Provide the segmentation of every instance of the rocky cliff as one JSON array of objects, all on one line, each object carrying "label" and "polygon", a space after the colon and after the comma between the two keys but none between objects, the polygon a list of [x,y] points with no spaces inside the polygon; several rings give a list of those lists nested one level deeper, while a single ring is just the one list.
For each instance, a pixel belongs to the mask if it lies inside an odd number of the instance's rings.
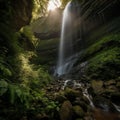
[{"label": "rocky cliff", "polygon": [[54,11],[50,11],[48,15],[49,16],[43,17],[42,17],[37,20],[31,24],[32,30],[33,31],[35,36],[40,40],[38,40],[38,44],[36,48],[36,49],[38,56],[37,63],[39,64],[43,64],[48,66],[52,66],[57,64],[56,63],[58,55],[59,42],[60,38],[60,34],[62,18],[62,11],[61,9],[57,9]]},{"label": "rocky cliff", "polygon": [[[120,38],[119,34],[120,32],[120,22],[119,24],[120,17],[120,13],[118,12],[120,9],[120,1],[118,0],[113,1],[111,0],[110,1],[106,0],[101,1],[93,0],[85,1],[87,0],[78,0],[76,1],[72,1],[71,5],[71,9],[72,17],[74,18],[72,32],[73,30],[73,40],[74,54],[78,53],[82,51],[82,53],[78,58],[77,62],[74,64],[74,68],[71,70],[70,74],[74,76],[74,77],[81,78],[81,75],[85,75],[91,77],[89,78],[101,79],[105,79],[116,78],[119,76],[120,66],[119,52]],[[58,62],[54,62],[57,60],[58,46],[59,41],[55,40],[53,43],[51,39],[56,37],[59,38],[58,33],[60,31],[60,27],[57,27],[56,23],[59,24],[61,19],[61,15],[58,17],[52,17],[55,18],[56,22],[53,22],[49,16],[50,19],[46,19],[41,25],[34,27],[33,28],[33,32],[34,30],[36,36],[42,40],[43,40],[41,45],[39,45],[38,49],[38,53],[42,53],[45,57],[42,57],[43,61],[47,59],[46,63],[48,62],[53,63],[48,65],[54,65]],[[52,43],[51,47],[47,44],[47,40]],[[45,48],[41,46],[44,44]],[[46,54],[43,54],[43,50],[44,52]],[[54,14],[54,12],[50,15]],[[53,50],[54,47],[54,52]]]},{"label": "rocky cliff", "polygon": [[[119,37],[120,30],[120,26],[119,22],[120,18],[120,14],[118,12],[120,8],[120,1],[110,1],[106,0],[102,1],[88,0],[90,1],[82,1],[80,4],[80,9],[79,7],[80,13],[80,15],[78,19],[79,22],[77,22],[79,27],[77,27],[81,34],[80,38],[76,43],[78,50],[79,51],[83,50],[83,52],[81,56],[80,55],[78,61],[75,65],[77,69],[78,70],[74,73],[81,74],[82,69],[81,71],[81,65],[87,62],[87,64],[83,67],[85,68],[86,67],[85,71],[84,69],[85,74],[89,76],[90,78],[103,79],[109,79],[119,77],[120,72],[119,74],[120,69],[119,65],[120,59],[119,60],[120,53],[119,55],[120,48],[119,50],[120,40],[120,35]],[[83,46],[81,50],[81,45],[84,45],[84,48]]]},{"label": "rocky cliff", "polygon": [[15,1],[9,0],[1,0],[0,3],[0,8],[1,8],[0,12],[1,16],[0,21],[7,24],[11,25],[11,27],[17,30],[19,30],[21,27],[26,25],[29,24],[32,17],[33,1],[31,0],[13,0]]}]

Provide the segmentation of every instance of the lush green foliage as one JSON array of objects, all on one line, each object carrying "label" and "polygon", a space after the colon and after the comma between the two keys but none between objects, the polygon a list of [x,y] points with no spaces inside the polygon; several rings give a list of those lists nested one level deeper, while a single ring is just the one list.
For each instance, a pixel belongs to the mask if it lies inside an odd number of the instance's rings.
[{"label": "lush green foliage", "polygon": [[32,15],[33,20],[35,20],[40,17],[46,14],[47,9],[47,5],[49,1],[50,0],[41,0],[43,1],[39,0],[33,0],[33,6],[34,4]]},{"label": "lush green foliage", "polygon": [[[53,111],[54,107],[56,111],[56,103],[50,100],[42,94],[41,89],[51,81],[52,79],[48,72],[40,65],[36,65],[31,59],[32,59],[37,56],[34,49],[36,44],[37,40],[31,31],[30,27],[26,26],[21,29],[20,31],[16,32],[9,27],[11,26],[6,26],[6,24],[2,23],[0,23],[1,27],[0,32],[1,37],[0,42],[0,93],[0,110],[1,108],[0,115],[0,119],[4,119],[7,120],[12,119],[14,120],[22,118],[22,116],[27,115],[32,108],[34,108],[34,111],[37,115],[37,113],[41,113],[49,112],[46,110]],[[43,102],[44,103],[44,107],[42,109],[42,107]],[[38,105],[39,107],[35,106]]]},{"label": "lush green foliage", "polygon": [[86,50],[83,58],[84,60],[87,59],[88,61],[87,73],[90,77],[94,78],[109,79],[118,77],[120,73],[119,74],[120,66],[119,68],[120,64],[120,35],[116,34],[112,35],[107,36],[100,40],[96,43],[91,46]]}]

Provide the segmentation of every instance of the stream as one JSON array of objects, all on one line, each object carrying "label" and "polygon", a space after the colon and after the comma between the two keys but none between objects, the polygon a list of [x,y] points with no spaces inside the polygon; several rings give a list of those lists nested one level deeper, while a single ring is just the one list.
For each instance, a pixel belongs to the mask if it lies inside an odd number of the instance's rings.
[{"label": "stream", "polygon": [[67,79],[69,80],[65,80],[62,87],[60,88],[63,90],[65,90],[65,88],[70,86],[74,89],[75,88],[81,88],[82,90],[83,95],[89,100],[90,105],[93,110],[93,118],[94,116],[93,120],[108,120],[106,119],[113,120],[120,120],[120,106],[118,106],[113,103],[113,105],[115,108],[117,112],[115,112],[115,113],[108,110],[109,108],[109,106],[104,104],[103,102],[103,108],[105,109],[101,109],[95,106],[92,100],[93,99],[92,97],[88,92],[89,85],[83,83],[78,81],[79,80],[73,80]]}]

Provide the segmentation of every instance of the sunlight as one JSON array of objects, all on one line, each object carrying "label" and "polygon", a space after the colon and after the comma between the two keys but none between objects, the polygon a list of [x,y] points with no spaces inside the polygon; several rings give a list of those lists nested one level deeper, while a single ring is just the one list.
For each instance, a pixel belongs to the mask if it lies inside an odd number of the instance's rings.
[{"label": "sunlight", "polygon": [[48,11],[52,11],[61,6],[61,4],[60,0],[50,0],[48,4]]}]

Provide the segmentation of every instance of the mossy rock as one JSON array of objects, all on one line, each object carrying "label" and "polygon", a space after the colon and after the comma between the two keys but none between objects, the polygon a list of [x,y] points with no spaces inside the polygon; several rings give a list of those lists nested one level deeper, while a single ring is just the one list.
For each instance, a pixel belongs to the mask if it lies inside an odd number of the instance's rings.
[{"label": "mossy rock", "polygon": [[103,92],[104,88],[103,90],[103,81],[99,80],[92,80],[91,82],[91,86],[93,89],[95,94],[101,94],[99,93]]},{"label": "mossy rock", "polygon": [[64,101],[64,102],[61,107],[60,110],[59,115],[60,113],[60,120],[72,120],[73,110],[72,105],[70,101]]},{"label": "mossy rock", "polygon": [[116,85],[116,81],[114,80],[110,80],[108,81],[107,81],[104,83],[106,87],[107,86],[112,85]]},{"label": "mossy rock", "polygon": [[113,79],[118,77],[119,76],[120,64],[120,52],[119,54],[120,49],[119,44],[120,46],[120,36],[119,34],[116,34],[112,35],[107,35],[94,43],[94,44],[88,47],[83,54],[82,59],[82,61],[88,61],[88,63],[86,71],[86,75],[93,79],[93,78],[96,79],[108,80],[112,78]]},{"label": "mossy rock", "polygon": [[110,112],[117,112],[116,109],[110,100],[100,96],[96,96],[93,100],[94,104],[97,108],[100,108],[105,111]]},{"label": "mossy rock", "polygon": [[86,113],[88,109],[88,105],[90,104],[86,104],[84,101],[80,100],[78,101],[76,101],[72,104],[81,106],[82,110],[83,109]]},{"label": "mossy rock", "polygon": [[59,93],[55,95],[55,100],[59,102],[60,103],[62,103],[66,100],[68,99],[62,94]]},{"label": "mossy rock", "polygon": [[76,105],[77,106],[73,106],[74,117],[77,118],[83,118],[85,114],[83,110],[80,106]]},{"label": "mossy rock", "polygon": [[67,98],[72,102],[77,98],[75,97],[82,97],[83,96],[82,92],[69,88],[66,88],[64,93]]},{"label": "mossy rock", "polygon": [[120,92],[116,92],[111,94],[111,98],[110,98],[112,102],[118,105],[120,105]]},{"label": "mossy rock", "polygon": [[85,120],[81,118],[76,118],[78,119],[74,119],[77,120]]},{"label": "mossy rock", "polygon": [[120,88],[120,82],[117,82],[116,86],[119,88]]},{"label": "mossy rock", "polygon": [[45,114],[44,115],[38,114],[37,114],[34,119],[37,120],[49,120],[49,116]]}]

